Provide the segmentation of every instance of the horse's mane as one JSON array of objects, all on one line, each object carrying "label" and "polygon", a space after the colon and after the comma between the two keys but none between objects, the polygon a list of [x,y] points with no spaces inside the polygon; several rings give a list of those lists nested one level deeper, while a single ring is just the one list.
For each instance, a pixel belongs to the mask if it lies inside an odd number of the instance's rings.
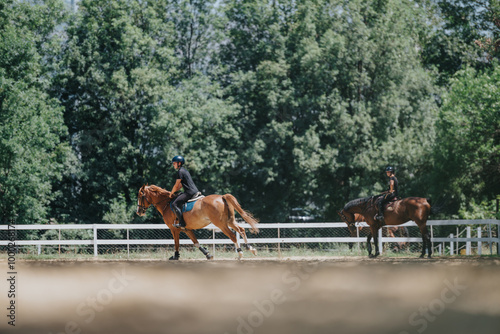
[{"label": "horse's mane", "polygon": [[150,192],[154,193],[157,197],[161,196],[165,196],[170,197],[170,192],[162,188],[155,185],[150,185],[145,187]]},{"label": "horse's mane", "polygon": [[355,207],[366,204],[369,201],[373,198],[371,195],[370,197],[366,197],[353,200],[352,200],[349,202],[344,206],[344,210],[348,210],[353,207]]}]

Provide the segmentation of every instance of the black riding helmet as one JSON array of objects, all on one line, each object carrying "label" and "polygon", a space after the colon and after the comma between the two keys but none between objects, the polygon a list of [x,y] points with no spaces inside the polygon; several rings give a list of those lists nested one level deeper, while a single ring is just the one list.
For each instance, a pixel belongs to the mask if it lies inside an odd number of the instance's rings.
[{"label": "black riding helmet", "polygon": [[387,166],[385,170],[387,172],[389,172],[394,173],[395,171],[394,167],[390,166]]},{"label": "black riding helmet", "polygon": [[185,160],[182,156],[178,155],[176,157],[175,155],[172,159],[172,163],[175,162],[180,162],[182,166],[185,162]]}]

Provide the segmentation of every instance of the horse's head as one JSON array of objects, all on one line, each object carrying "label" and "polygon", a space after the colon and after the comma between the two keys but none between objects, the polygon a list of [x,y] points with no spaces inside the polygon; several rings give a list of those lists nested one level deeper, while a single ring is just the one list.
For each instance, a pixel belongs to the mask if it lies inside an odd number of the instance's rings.
[{"label": "horse's head", "polygon": [[136,212],[136,214],[140,216],[144,216],[146,212],[146,211],[151,204],[151,198],[148,198],[149,196],[147,189],[147,185],[143,185],[140,189],[138,195],[138,206]]},{"label": "horse's head", "polygon": [[350,212],[343,209],[337,212],[343,221],[349,226],[354,225],[356,220],[355,218],[355,214]]},{"label": "horse's head", "polygon": [[346,223],[349,230],[351,234],[351,236],[355,236],[356,232],[356,228],[355,224],[356,220],[356,214],[351,213],[343,209],[337,212],[343,221]]},{"label": "horse's head", "polygon": [[144,216],[149,206],[152,205],[156,206],[161,204],[162,209],[166,205],[171,202],[172,197],[172,193],[166,190],[154,185],[150,185],[150,186],[146,184],[141,187],[138,194],[138,205],[136,213],[140,216]]}]

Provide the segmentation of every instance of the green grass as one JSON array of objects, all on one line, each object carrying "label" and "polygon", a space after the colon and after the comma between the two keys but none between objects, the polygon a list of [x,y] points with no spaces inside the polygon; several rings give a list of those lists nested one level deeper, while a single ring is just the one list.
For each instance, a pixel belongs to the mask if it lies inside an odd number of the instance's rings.
[{"label": "green grass", "polygon": [[[106,249],[101,249],[96,259],[93,254],[93,248],[77,249],[67,251],[59,253],[57,248],[44,248],[42,254],[38,255],[36,251],[27,248],[20,250],[28,252],[16,254],[16,260],[71,260],[75,261],[96,260],[166,260],[171,257],[174,253],[173,247],[157,247],[146,249],[131,249],[128,254],[126,250],[114,249],[110,248]],[[277,259],[291,257],[310,257],[367,256],[367,250],[355,244],[350,251],[347,244],[322,244],[315,248],[311,248],[304,245],[296,245],[284,244],[279,249],[274,245],[271,247],[260,245],[254,245],[258,251],[257,257],[262,258]],[[208,251],[218,259],[235,259],[239,257],[232,247],[223,247],[217,246],[214,254],[213,247],[209,245],[205,245]],[[412,247],[412,251],[405,251],[395,252],[389,249],[384,250],[381,256],[386,257],[419,257],[421,245],[417,247]],[[181,259],[205,259],[205,256],[197,249],[191,246],[180,246]],[[244,258],[251,259],[255,256],[248,251],[243,250]],[[0,259],[7,259],[7,254],[3,251],[0,255]],[[484,256],[491,256],[488,252],[483,251]]]}]

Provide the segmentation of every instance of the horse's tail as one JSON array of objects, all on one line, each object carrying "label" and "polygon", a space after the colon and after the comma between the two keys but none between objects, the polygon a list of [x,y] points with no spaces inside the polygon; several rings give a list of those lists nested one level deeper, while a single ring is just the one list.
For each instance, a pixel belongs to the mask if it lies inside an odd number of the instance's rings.
[{"label": "horse's tail", "polygon": [[233,195],[229,194],[226,194],[222,196],[223,199],[226,203],[228,205],[229,217],[232,218],[231,215],[235,215],[233,209],[237,211],[246,222],[252,226],[251,232],[254,233],[258,233],[259,231],[258,225],[259,221],[249,212],[244,210],[240,205],[237,200]]},{"label": "horse's tail", "polygon": [[433,205],[430,198],[426,198],[427,201],[431,207],[430,214],[435,214],[439,212],[441,207],[439,207],[435,205]]}]

